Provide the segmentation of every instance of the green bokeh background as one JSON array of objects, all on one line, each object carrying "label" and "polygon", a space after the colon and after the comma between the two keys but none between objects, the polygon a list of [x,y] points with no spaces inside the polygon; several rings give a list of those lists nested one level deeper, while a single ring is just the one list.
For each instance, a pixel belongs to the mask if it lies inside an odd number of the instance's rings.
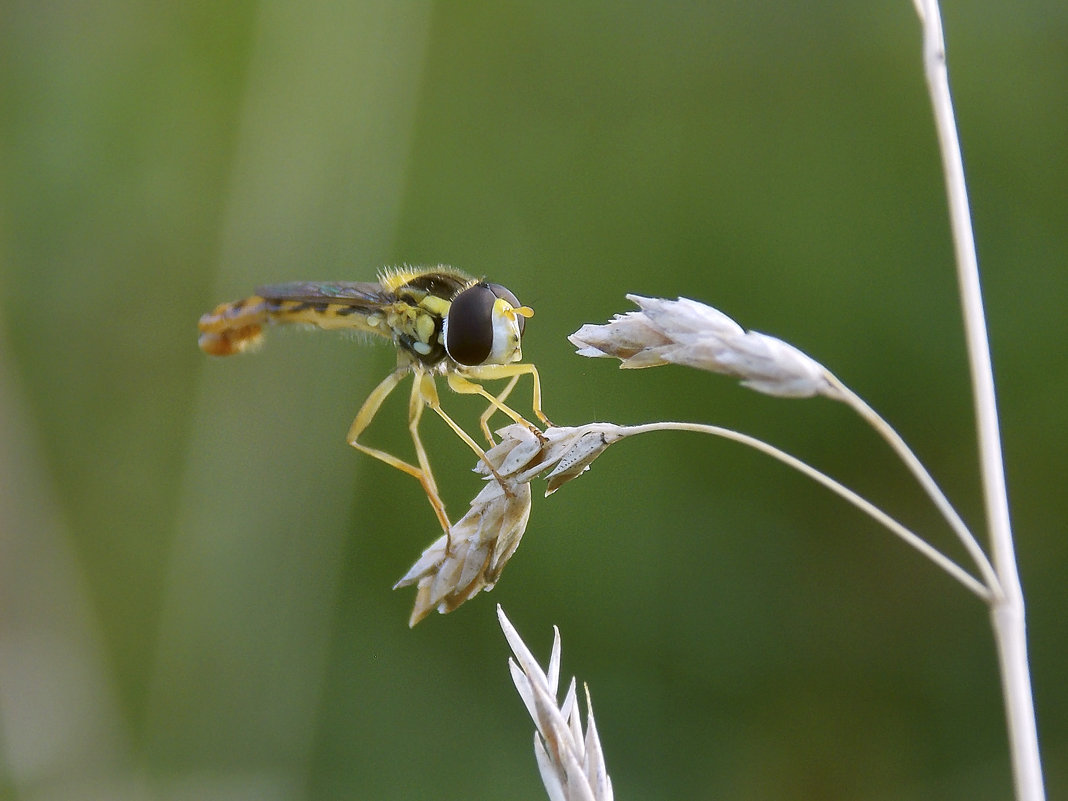
[{"label": "green bokeh background", "polygon": [[[824,400],[787,401],[758,396],[721,377],[671,367],[634,373],[574,356],[566,334],[629,308],[624,293],[697,297],[816,356],[899,427],[969,522],[982,527],[970,397],[941,176],[921,67],[919,27],[910,3],[394,3],[388,2],[42,3],[13,0],[0,13],[0,799],[543,799],[531,748],[531,724],[511,686],[493,607],[500,602],[538,655],[547,657],[553,623],[562,630],[565,673],[589,682],[618,799],[1008,799],[1011,790],[996,662],[983,606],[851,507],[777,464],[732,444],[686,434],[648,435],[610,449],[582,479],[535,503],[525,540],[493,593],[407,630],[412,591],[389,588],[439,532],[416,482],[345,447],[342,435],[367,392],[392,366],[392,351],[335,335],[276,332],[255,357],[211,361],[195,348],[197,315],[262,283],[299,279],[369,280],[382,265],[449,263],[504,283],[536,310],[523,350],[543,373],[546,410],[555,422],[693,420],[729,425],[777,443],[863,492],[963,561],[960,549],[888,450],[845,409]],[[1066,386],[1065,308],[1068,303],[1068,7],[1060,0],[946,4],[945,24],[989,316],[1020,565],[1029,607],[1033,676],[1050,798],[1068,797]],[[454,517],[478,489],[469,451],[429,418],[425,437]],[[386,405],[369,440],[404,452],[403,400]],[[480,410],[470,399],[446,398],[468,425]]]}]

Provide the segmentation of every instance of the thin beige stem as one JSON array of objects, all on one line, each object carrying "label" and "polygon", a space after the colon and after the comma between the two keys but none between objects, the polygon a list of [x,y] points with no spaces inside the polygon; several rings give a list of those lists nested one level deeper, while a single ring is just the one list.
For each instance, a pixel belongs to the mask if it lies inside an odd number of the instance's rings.
[{"label": "thin beige stem", "polygon": [[993,561],[999,579],[1000,591],[991,601],[991,620],[999,657],[1016,796],[1019,801],[1042,801],[1045,797],[1027,653],[1024,600],[1017,567],[1011,528],[989,344],[979,278],[978,265],[960,147],[950,91],[941,16],[937,0],[914,0],[923,28],[924,69],[931,99],[944,173],[973,388],[981,473]]},{"label": "thin beige stem", "polygon": [[841,483],[793,456],[757,438],[729,429],[711,425],[679,422],[659,422],[621,428],[621,435],[625,437],[653,431],[675,430],[702,433],[721,437],[746,445],[764,453],[795,469],[826,487],[883,525],[907,544],[925,556],[982,600],[989,603],[991,594],[987,587],[941,552],[876,506]]},{"label": "thin beige stem", "polygon": [[949,524],[975,563],[990,591],[991,599],[1001,596],[1000,583],[996,573],[981,546],[928,471],[894,428],[861,398],[832,375],[827,375],[841,399],[858,413],[890,446],[898,455]]}]

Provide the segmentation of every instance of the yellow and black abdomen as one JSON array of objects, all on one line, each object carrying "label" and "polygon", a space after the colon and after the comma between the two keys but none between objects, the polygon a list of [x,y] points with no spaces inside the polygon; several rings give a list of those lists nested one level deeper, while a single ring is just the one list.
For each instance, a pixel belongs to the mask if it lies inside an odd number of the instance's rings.
[{"label": "yellow and black abdomen", "polygon": [[262,341],[264,325],[271,324],[291,323],[309,325],[323,329],[354,330],[390,337],[392,332],[383,323],[382,309],[349,302],[333,302],[322,298],[314,299],[269,297],[254,295],[243,299],[222,304],[200,318],[198,344],[203,351],[211,355],[224,356],[244,352]]},{"label": "yellow and black abdomen", "polygon": [[220,356],[237,354],[261,342],[263,325],[269,320],[268,303],[263,297],[252,296],[237,301],[221,304],[212,311],[201,316],[198,326],[200,332],[198,342],[200,348],[209,355]]}]

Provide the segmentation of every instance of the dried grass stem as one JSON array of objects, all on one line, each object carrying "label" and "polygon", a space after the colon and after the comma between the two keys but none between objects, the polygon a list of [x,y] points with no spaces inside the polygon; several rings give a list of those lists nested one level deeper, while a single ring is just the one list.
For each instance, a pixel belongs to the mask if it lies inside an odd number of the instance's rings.
[{"label": "dried grass stem", "polygon": [[730,429],[712,425],[682,422],[659,422],[622,428],[623,437],[654,431],[688,431],[707,434],[724,438],[749,446],[795,469],[824,486],[884,526],[908,545],[924,555],[983,601],[989,603],[991,598],[990,590],[951,559],[875,505],[841,483],[803,461],[762,440]]}]

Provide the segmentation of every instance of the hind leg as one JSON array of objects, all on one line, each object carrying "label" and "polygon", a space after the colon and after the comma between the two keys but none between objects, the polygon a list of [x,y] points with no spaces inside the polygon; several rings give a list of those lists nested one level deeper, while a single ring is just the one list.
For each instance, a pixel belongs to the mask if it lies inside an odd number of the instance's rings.
[{"label": "hind leg", "polygon": [[373,390],[360,409],[348,432],[347,441],[352,447],[416,478],[422,486],[444,532],[449,536],[451,525],[446,514],[444,504],[437,489],[418,431],[418,427],[424,404],[421,380],[429,377],[418,371],[415,376],[409,403],[409,429],[415,448],[418,466],[412,464],[382,450],[362,444],[358,440],[373,420],[384,400],[411,370],[405,366],[394,371]]}]

